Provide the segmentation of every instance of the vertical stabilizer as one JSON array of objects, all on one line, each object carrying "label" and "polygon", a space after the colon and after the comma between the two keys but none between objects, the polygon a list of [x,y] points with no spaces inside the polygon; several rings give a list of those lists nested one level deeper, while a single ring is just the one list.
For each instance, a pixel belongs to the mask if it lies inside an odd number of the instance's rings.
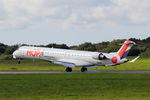
[{"label": "vertical stabilizer", "polygon": [[117,53],[120,57],[122,60],[122,58],[126,58],[129,52],[129,51],[134,44],[135,46],[135,42],[128,40],[127,39]]}]

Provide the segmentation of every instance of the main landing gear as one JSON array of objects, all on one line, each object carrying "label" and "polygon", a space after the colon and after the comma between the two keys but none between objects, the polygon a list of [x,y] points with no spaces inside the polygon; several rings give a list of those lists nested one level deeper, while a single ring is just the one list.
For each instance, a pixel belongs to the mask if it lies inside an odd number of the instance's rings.
[{"label": "main landing gear", "polygon": [[[68,67],[67,67],[65,71],[68,72],[72,72],[72,68]],[[86,72],[87,70],[87,68],[83,67],[81,68],[81,72]]]},{"label": "main landing gear", "polygon": [[72,68],[68,67],[66,68],[66,72],[72,72]]},{"label": "main landing gear", "polygon": [[81,68],[81,72],[83,72],[87,71],[87,68],[83,67]]}]

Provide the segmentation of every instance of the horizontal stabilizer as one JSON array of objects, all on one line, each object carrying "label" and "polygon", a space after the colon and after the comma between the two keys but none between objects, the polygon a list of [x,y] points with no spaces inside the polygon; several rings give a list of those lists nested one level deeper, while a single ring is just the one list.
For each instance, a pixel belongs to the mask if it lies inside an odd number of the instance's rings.
[{"label": "horizontal stabilizer", "polygon": [[133,63],[134,62],[141,56],[137,56],[137,57],[130,61],[129,62]]}]

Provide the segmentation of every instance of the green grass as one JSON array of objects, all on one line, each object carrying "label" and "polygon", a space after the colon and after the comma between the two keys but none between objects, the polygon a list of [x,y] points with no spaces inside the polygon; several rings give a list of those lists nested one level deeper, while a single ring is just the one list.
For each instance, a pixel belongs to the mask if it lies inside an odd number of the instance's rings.
[{"label": "green grass", "polygon": [[46,61],[36,60],[35,61],[31,60],[23,60],[22,59],[21,64],[17,64],[17,61],[15,60],[3,60],[1,61],[0,62],[0,71],[18,71],[22,70],[25,71],[32,70],[30,71],[36,70],[36,71],[40,70],[43,71],[52,70],[50,71],[56,70],[54,71],[59,70],[64,70],[64,67],[62,66],[57,65]]},{"label": "green grass", "polygon": [[0,100],[111,100],[149,100],[150,96],[150,74],[111,74],[91,73],[65,73],[63,74],[37,74],[31,75],[33,74],[23,75],[0,75]]},{"label": "green grass", "polygon": [[[36,61],[28,60],[24,60],[20,63],[22,64],[17,64],[17,61],[13,60],[0,60],[0,71],[27,71],[29,70],[34,71],[40,71],[38,70],[45,71],[63,71],[66,69],[62,66],[54,64],[44,61],[34,60]],[[92,70],[150,70],[150,57],[144,58],[140,57],[142,58],[139,58],[136,62],[132,63],[127,63],[115,66],[102,67],[90,68]],[[75,68],[72,70],[80,70],[81,67],[77,67],[79,68]],[[133,57],[128,58],[131,59],[133,59]]]}]

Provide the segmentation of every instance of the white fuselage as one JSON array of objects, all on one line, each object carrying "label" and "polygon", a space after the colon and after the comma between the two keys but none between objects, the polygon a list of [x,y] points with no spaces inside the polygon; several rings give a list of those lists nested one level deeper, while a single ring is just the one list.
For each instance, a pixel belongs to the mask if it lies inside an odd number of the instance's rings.
[{"label": "white fuselage", "polygon": [[[16,58],[34,59],[39,59],[44,60],[51,61],[55,63],[64,65],[65,66],[66,64],[66,67],[70,67],[71,64],[71,67],[82,66],[90,67],[91,66],[102,66],[115,65],[113,62],[112,64],[111,58],[114,56],[119,56],[115,54],[117,53],[103,53],[107,58],[108,59],[98,60],[100,59],[96,59],[95,60],[94,55],[98,55],[99,53],[100,52],[95,52],[83,51],[75,50],[59,49],[50,48],[38,47],[34,47],[24,46],[22,47],[21,47],[13,53],[13,57]],[[119,60],[120,60],[118,57],[118,61],[119,62],[115,64],[118,64],[122,63]]]}]

